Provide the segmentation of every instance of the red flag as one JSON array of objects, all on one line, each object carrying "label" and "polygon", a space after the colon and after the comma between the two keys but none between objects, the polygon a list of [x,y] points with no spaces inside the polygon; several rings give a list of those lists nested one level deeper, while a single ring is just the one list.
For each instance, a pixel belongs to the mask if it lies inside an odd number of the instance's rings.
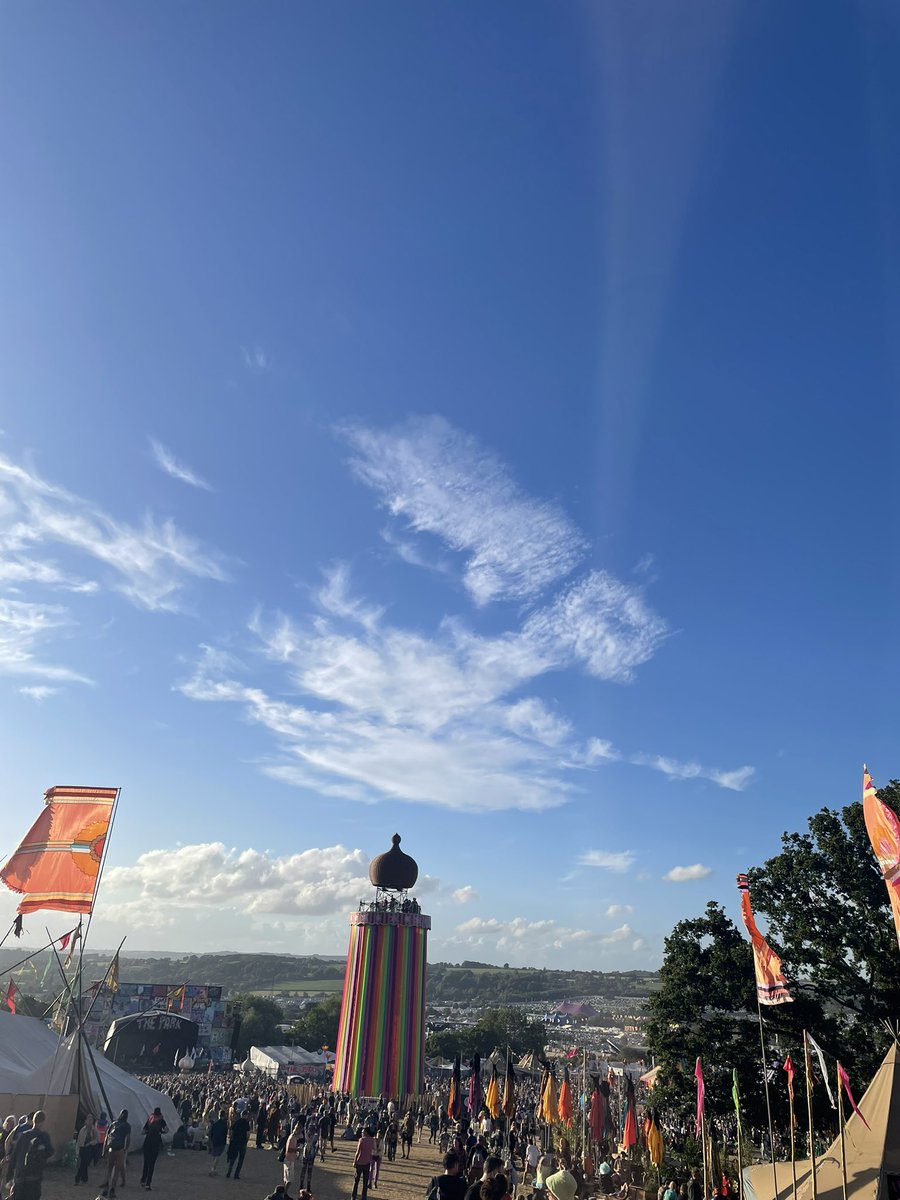
[{"label": "red flag", "polygon": [[578,1047],[573,1047],[570,1051],[566,1052],[566,1059],[572,1059],[576,1057],[578,1053]]},{"label": "red flag", "polygon": [[783,1065],[783,1069],[787,1075],[789,1099],[793,1105],[794,1100],[794,1077],[795,1073],[791,1058],[787,1056]]},{"label": "red flag", "polygon": [[66,950],[71,939],[72,934],[70,932],[65,934],[61,936],[58,942],[60,950]]},{"label": "red flag", "polygon": [[702,1123],[705,1101],[705,1085],[703,1075],[701,1058],[699,1056],[696,1061],[695,1072],[695,1076],[697,1087],[696,1132],[696,1137],[700,1138],[702,1129]]},{"label": "red flag", "polygon": [[853,1110],[859,1117],[867,1129],[871,1129],[856,1103],[851,1092],[849,1078],[842,1065],[838,1062],[838,1073],[840,1081],[843,1086]]},{"label": "red flag", "polygon": [[14,982],[10,980],[7,990],[6,997],[6,1004],[11,1013],[16,1014],[17,1010],[16,1003],[16,997],[18,990]]},{"label": "red flag", "polygon": [[568,1127],[571,1127],[573,1122],[573,1110],[568,1067],[565,1066],[563,1082],[560,1088],[558,1100],[558,1115],[561,1122]]}]

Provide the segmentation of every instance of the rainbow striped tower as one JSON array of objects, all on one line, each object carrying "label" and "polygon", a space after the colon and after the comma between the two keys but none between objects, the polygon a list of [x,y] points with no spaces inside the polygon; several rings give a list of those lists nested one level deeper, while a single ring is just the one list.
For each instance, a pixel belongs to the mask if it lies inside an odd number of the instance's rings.
[{"label": "rainbow striped tower", "polygon": [[363,1096],[387,1095],[397,1097],[422,1092],[424,1085],[425,990],[429,917],[421,913],[417,900],[407,894],[419,875],[416,861],[399,849],[400,835],[394,834],[392,849],[371,862],[369,876],[376,890],[375,899],[350,915],[351,929],[332,1088]]}]

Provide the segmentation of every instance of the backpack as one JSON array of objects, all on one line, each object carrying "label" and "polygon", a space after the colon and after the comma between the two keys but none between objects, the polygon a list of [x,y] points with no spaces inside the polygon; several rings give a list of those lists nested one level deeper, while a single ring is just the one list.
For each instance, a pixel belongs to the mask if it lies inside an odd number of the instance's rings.
[{"label": "backpack", "polygon": [[20,1174],[22,1181],[36,1182],[42,1179],[44,1167],[48,1157],[48,1147],[46,1143],[46,1135],[41,1132],[30,1131],[28,1134],[24,1135],[27,1139],[22,1155]]}]

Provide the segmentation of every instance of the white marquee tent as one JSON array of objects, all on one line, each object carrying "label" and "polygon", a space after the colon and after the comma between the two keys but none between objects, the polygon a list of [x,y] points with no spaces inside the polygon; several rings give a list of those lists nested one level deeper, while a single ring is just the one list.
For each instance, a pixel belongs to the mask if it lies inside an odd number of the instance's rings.
[{"label": "white marquee tent", "polygon": [[0,1113],[21,1116],[42,1107],[47,1113],[49,1133],[57,1149],[73,1138],[78,1102],[79,1068],[81,1073],[81,1092],[86,1105],[96,1116],[105,1109],[110,1117],[127,1108],[133,1131],[132,1148],[138,1148],[141,1143],[141,1127],[154,1108],[159,1106],[171,1132],[177,1128],[179,1119],[171,1100],[109,1061],[96,1048],[90,1055],[82,1048],[80,1069],[78,1040],[76,1034],[62,1040],[39,1019],[0,1011]]}]

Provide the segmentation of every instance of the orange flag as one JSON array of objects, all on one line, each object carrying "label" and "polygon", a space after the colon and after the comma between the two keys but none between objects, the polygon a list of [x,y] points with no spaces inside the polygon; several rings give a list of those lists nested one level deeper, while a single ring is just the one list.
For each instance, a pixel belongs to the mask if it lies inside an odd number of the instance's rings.
[{"label": "orange flag", "polygon": [[118,792],[116,788],[52,787],[45,794],[45,807],[20,845],[0,871],[0,878],[10,890],[24,894],[17,911],[23,914],[45,909],[82,913],[91,913],[99,871],[112,811]]},{"label": "orange flag", "polygon": [[558,1112],[559,1120],[566,1126],[571,1128],[573,1121],[573,1110],[568,1067],[565,1067],[563,1081],[559,1091],[558,1104]]},{"label": "orange flag", "polygon": [[751,939],[753,949],[758,1003],[764,1005],[777,1005],[793,1001],[793,997],[789,993],[782,970],[781,962],[757,928],[750,901],[748,877],[745,873],[737,876],[737,884],[741,894],[741,907],[743,920]]},{"label": "orange flag", "polygon": [[869,838],[883,875],[890,900],[897,936],[900,943],[900,823],[894,812],[878,799],[872,778],[864,766],[863,787],[863,814]]}]

